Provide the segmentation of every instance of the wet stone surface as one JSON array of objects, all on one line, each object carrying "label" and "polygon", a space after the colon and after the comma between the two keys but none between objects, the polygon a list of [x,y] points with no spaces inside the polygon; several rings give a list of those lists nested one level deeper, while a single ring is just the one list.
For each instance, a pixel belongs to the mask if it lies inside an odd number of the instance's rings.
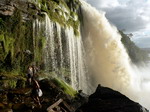
[{"label": "wet stone surface", "polygon": [[[43,80],[39,82],[39,83],[43,92],[43,96],[39,98],[41,99],[40,100],[42,107],[41,107],[32,99],[31,94],[32,88],[27,87],[25,88],[19,88],[8,90],[1,90],[0,93],[0,112],[47,112],[47,108],[52,105],[60,99],[63,99],[63,102],[59,105],[54,108],[55,111],[53,112],[74,112],[80,105],[81,107],[80,98],[76,96],[74,98],[64,93],[62,89],[57,86],[52,82],[47,80]],[[63,110],[65,111],[62,111]]]}]

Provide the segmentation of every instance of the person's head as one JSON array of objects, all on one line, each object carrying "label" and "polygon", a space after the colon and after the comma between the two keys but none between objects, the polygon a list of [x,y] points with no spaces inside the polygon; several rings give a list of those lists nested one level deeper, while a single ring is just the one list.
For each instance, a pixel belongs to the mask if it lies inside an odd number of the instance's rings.
[{"label": "person's head", "polygon": [[28,69],[32,69],[32,66],[28,66]]}]

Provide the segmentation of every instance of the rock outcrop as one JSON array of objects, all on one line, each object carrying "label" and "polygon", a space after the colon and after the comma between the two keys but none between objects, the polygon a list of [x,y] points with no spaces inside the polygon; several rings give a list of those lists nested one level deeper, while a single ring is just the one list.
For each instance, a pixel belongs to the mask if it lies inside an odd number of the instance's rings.
[{"label": "rock outcrop", "polygon": [[89,98],[89,99],[88,103],[85,104],[80,107],[76,112],[149,112],[148,110],[143,107],[139,104],[130,100],[130,99],[118,92],[106,87],[102,87],[99,85],[96,90],[95,93],[92,94]]},{"label": "rock outcrop", "polygon": [[83,97],[82,94],[77,94],[79,93],[74,94],[74,96],[70,96],[70,95],[65,93],[64,91],[64,87],[61,85],[56,84],[56,80],[53,79],[51,80],[44,79],[44,80],[39,81],[39,83],[43,92],[43,95],[40,99],[42,107],[38,107],[40,106],[32,99],[31,94],[32,88],[28,87],[24,88],[20,88],[8,90],[0,90],[0,112],[73,112],[84,103],[86,102],[86,97]]},{"label": "rock outcrop", "polygon": [[12,90],[7,91],[1,90],[0,93],[0,112],[8,112],[8,110],[14,112],[149,112],[148,110],[137,103],[132,101],[128,98],[120,93],[109,88],[98,86],[96,90],[93,94],[88,97],[80,91],[81,92],[77,93],[73,96],[71,96],[65,93],[64,89],[65,88],[60,85],[53,80],[48,80],[44,79],[44,80],[39,81],[39,83],[43,92],[43,96],[40,98],[42,106],[42,108],[39,108],[39,105],[32,99],[30,95],[31,93],[31,88],[20,88]]}]

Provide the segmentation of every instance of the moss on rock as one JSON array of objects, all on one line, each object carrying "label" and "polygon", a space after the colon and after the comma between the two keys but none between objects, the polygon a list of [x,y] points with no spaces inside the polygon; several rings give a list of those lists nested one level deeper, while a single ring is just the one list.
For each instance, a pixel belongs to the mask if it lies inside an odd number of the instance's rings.
[{"label": "moss on rock", "polygon": [[[39,3],[41,7],[40,7],[42,11],[45,11],[49,16],[52,21],[57,22],[63,27],[73,27],[74,31],[74,34],[78,36],[79,34],[78,30],[80,23],[79,25],[79,21],[77,11],[79,9],[80,3],[78,0],[70,0],[72,1],[68,0],[69,1],[62,0],[56,1],[58,0],[50,0],[48,1],[44,0],[40,0]],[[71,5],[72,4],[74,5]]]},{"label": "moss on rock", "polygon": [[67,94],[73,97],[75,97],[75,96],[77,93],[77,91],[76,91],[69,85],[63,81],[57,78],[54,78],[52,81],[59,87]]},{"label": "moss on rock", "polygon": [[[43,57],[43,49],[45,45],[46,41],[45,34],[42,33],[45,31],[33,31],[34,28],[33,23],[37,20],[42,23],[43,20],[45,20],[45,13],[47,13],[50,19],[54,22],[55,22],[59,23],[62,27],[62,29],[66,27],[73,27],[75,35],[79,35],[79,27],[80,23],[78,15],[78,11],[80,4],[79,0],[39,0],[35,3],[36,2],[26,2],[22,1],[18,2],[13,13],[13,15],[9,16],[0,16],[0,73],[2,73],[2,71],[6,71],[13,72],[15,69],[18,73],[22,73],[26,72],[27,67],[32,63],[35,62],[37,66],[41,66],[44,62]],[[17,83],[15,80],[15,82],[11,81],[10,84],[13,87],[15,87]],[[10,74],[8,74],[12,76],[14,75]]]}]

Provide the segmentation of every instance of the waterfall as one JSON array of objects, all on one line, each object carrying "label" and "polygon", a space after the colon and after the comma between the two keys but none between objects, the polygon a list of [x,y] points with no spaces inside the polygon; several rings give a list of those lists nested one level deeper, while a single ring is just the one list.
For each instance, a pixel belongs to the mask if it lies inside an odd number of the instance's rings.
[{"label": "waterfall", "polygon": [[[123,86],[124,87],[128,87],[129,84],[130,86],[130,73],[131,75],[129,59],[124,47],[121,42],[121,37],[118,33],[117,29],[109,24],[108,20],[105,17],[105,13],[103,12],[99,12],[95,9],[83,2],[82,8],[82,10],[84,21],[83,32],[84,42],[86,50],[87,56],[88,54],[87,60],[90,60],[88,64],[89,64],[90,68],[92,68],[93,72],[95,72],[98,83],[100,82],[103,85],[113,88],[121,90]],[[120,83],[119,85],[117,84]]]},{"label": "waterfall", "polygon": [[71,29],[67,29],[66,32],[67,41],[68,49],[70,60],[71,76],[72,84],[73,88],[75,88],[77,90],[81,89],[82,90],[85,92],[87,92],[87,88],[88,86],[87,87],[86,77],[87,79],[86,74],[86,67],[84,61],[84,50],[83,46],[82,39],[81,37],[77,37],[74,35],[74,31],[73,28],[69,28]]},{"label": "waterfall", "polygon": [[84,60],[84,51],[82,39],[80,35],[78,36],[77,37],[74,33],[74,29],[72,27],[68,27],[64,28],[62,27],[56,22],[51,21],[47,14],[45,14],[45,20],[43,21],[41,21],[37,19],[33,22],[33,38],[34,36],[33,43],[35,47],[36,41],[35,39],[39,36],[41,36],[41,31],[43,37],[41,38],[45,38],[45,45],[43,51],[43,57],[45,68],[45,72],[48,73],[54,77],[58,77],[71,84],[74,89],[79,90],[81,89],[85,91],[86,92],[88,86],[85,84],[87,84],[86,73],[86,68]]},{"label": "waterfall", "polygon": [[[32,41],[33,45],[33,49],[34,59],[35,63],[38,58],[38,57],[39,54],[36,53],[40,51],[37,51],[37,50],[39,46],[39,40],[38,39],[40,38],[43,26],[44,25],[43,22],[42,22],[37,19],[36,18],[33,22],[33,43]],[[40,60],[39,59],[39,61],[40,61]]]},{"label": "waterfall", "polygon": [[[51,21],[47,14],[45,14],[45,20],[43,21],[36,19],[33,23],[33,43],[34,47],[38,46],[38,43],[36,42],[36,38],[42,36],[45,40],[45,44],[42,55],[45,71],[54,77],[58,77],[62,79],[68,83],[71,84],[74,89],[78,90],[82,90],[86,93],[92,93],[94,88],[100,83],[101,85],[109,87],[119,91],[127,96],[133,100],[140,103],[144,106],[150,109],[150,103],[147,99],[149,95],[150,91],[149,87],[150,85],[150,80],[149,75],[150,71],[148,67],[138,68],[136,65],[132,64],[126,51],[124,47],[121,42],[121,37],[116,27],[115,27],[109,23],[105,16],[105,13],[101,11],[98,11],[94,8],[85,2],[81,0],[82,6],[83,22],[81,25],[81,33],[79,28],[78,30],[80,34],[77,37],[74,33],[74,29],[71,27],[64,27],[60,26],[57,22]],[[39,57],[36,55],[36,51],[34,51],[35,59]],[[88,67],[88,73],[86,72]]]},{"label": "waterfall", "polygon": [[[95,82],[94,83],[96,84],[100,83],[101,85],[109,87],[119,91],[124,94],[126,95],[133,100],[140,103],[144,106],[150,109],[150,102],[146,99],[149,98],[150,91],[149,87],[150,85],[149,74],[145,71],[149,71],[144,68],[142,69],[132,64],[126,51],[124,47],[121,42],[121,37],[118,32],[117,28],[116,28],[109,23],[105,16],[105,13],[101,11],[98,11],[94,8],[85,2],[81,0],[82,4],[83,23],[82,34],[84,40],[84,44],[87,56],[87,61],[91,71],[93,73],[90,77],[94,78]],[[93,80],[92,80],[88,82],[93,84]],[[141,72],[139,71],[142,70]]]},{"label": "waterfall", "polygon": [[[50,70],[56,72],[58,72],[57,68],[58,69],[57,63],[58,63],[55,55],[56,55],[55,49],[55,47],[56,49],[54,40],[55,38],[55,27],[58,27],[56,28],[60,29],[60,26],[54,26],[56,25],[56,24],[50,20],[48,16],[46,14],[45,20],[46,18],[45,23],[45,33],[46,41],[45,54],[45,58],[46,70]],[[57,32],[57,34],[59,33],[61,32]]]}]

